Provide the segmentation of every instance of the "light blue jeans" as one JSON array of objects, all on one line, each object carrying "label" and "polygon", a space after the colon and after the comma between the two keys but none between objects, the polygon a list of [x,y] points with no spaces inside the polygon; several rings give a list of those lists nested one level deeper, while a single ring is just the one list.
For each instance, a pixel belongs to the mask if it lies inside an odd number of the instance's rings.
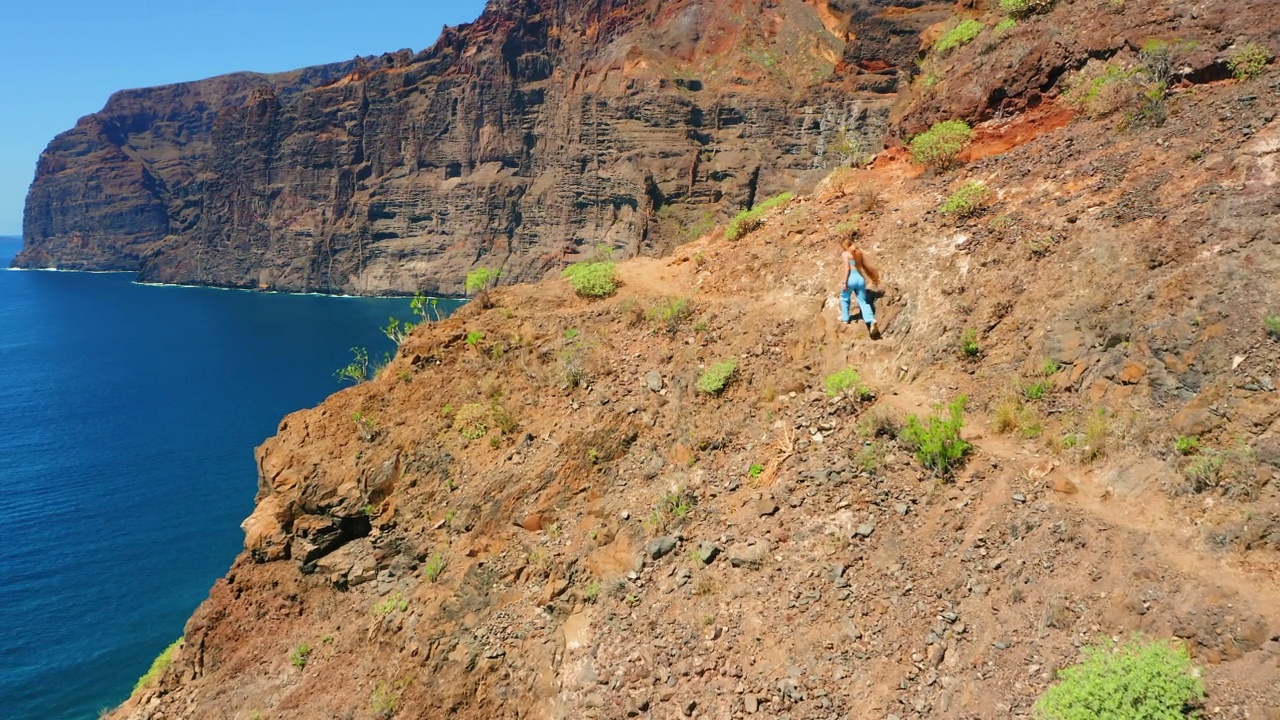
[{"label": "light blue jeans", "polygon": [[849,275],[846,287],[840,296],[840,322],[847,323],[850,319],[850,305],[851,295],[855,294],[861,313],[862,320],[869,325],[875,322],[874,311],[867,297],[867,286],[865,280],[860,273],[851,269]]}]

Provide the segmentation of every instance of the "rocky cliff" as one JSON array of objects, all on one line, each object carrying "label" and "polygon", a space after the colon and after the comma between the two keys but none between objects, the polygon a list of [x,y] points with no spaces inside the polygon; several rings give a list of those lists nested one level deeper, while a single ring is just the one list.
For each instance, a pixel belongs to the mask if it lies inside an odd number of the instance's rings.
[{"label": "rocky cliff", "polygon": [[[734,242],[719,227],[662,259],[636,258],[618,265],[621,287],[608,299],[578,298],[562,279],[504,289],[412,334],[380,376],[289,417],[257,451],[259,490],[242,554],[190,620],[170,666],[112,716],[134,720],[166,718],[1022,718],[1086,647],[1141,634],[1186,647],[1208,692],[1184,709],[1211,720],[1280,718],[1280,409],[1275,381],[1280,368],[1280,125],[1273,108],[1280,72],[1265,60],[1235,79],[1229,69],[1252,48],[1275,54],[1280,20],[1256,7],[1249,31],[1208,7],[1177,13],[1158,0],[1061,4],[1008,26],[994,10],[960,9],[985,25],[967,44],[945,53],[928,48],[955,20],[926,32],[922,77],[895,109],[895,133],[923,114],[968,106],[977,131],[955,171],[927,171],[895,147],[866,167],[839,169]],[[853,226],[886,281],[873,299],[883,337],[837,322],[834,293],[843,273],[830,228]],[[901,427],[963,397],[960,434],[972,450],[951,473],[930,471]],[[1014,57],[1044,57],[1053,42],[1051,84],[1025,83]],[[970,105],[977,87],[1034,87],[1006,103]],[[984,191],[960,213],[948,200],[975,184]],[[723,361],[736,363],[717,389],[703,378]],[[1110,37],[1096,58],[1082,37]]]},{"label": "rocky cliff", "polygon": [[138,269],[142,280],[284,290],[359,293],[460,293],[465,272],[476,266],[502,267],[504,281],[532,279],[602,244],[622,255],[665,252],[760,198],[804,183],[880,144],[899,82],[918,50],[920,32],[948,11],[919,1],[813,0],[700,2],[692,0],[493,0],[476,23],[446,30],[432,48],[271,76],[240,74],[180,85],[117,93],[103,109],[56,138],[42,156],[27,200],[21,266],[79,269]]}]

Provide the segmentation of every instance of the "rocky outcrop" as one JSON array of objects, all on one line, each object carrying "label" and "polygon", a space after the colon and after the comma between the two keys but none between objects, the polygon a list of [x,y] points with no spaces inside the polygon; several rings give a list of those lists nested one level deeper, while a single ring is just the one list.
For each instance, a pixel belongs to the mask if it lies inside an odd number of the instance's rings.
[{"label": "rocky outcrop", "polygon": [[[893,141],[907,139],[940,121],[963,117],[973,121],[1003,117],[1037,107],[1043,100],[1057,95],[1087,63],[1133,66],[1143,47],[1159,47],[1169,65],[1167,82],[1174,86],[1205,83],[1231,77],[1228,59],[1250,41],[1273,47],[1280,41],[1280,26],[1268,0],[1245,0],[1241,3],[1192,5],[1145,0],[1115,0],[1057,13],[1068,18],[1048,30],[1032,16],[1002,30],[980,8],[999,3],[965,0],[954,23],[964,16],[986,23],[975,40],[947,53],[932,53],[920,63],[917,82],[904,83],[899,105],[894,110],[889,133]],[[934,29],[925,39],[931,43],[949,24]]]},{"label": "rocky outcrop", "polygon": [[209,160],[214,150],[213,130],[219,111],[246,103],[255,92],[273,92],[289,98],[349,74],[358,63],[353,61],[275,75],[240,73],[189,83],[115,93],[101,112],[81,119],[76,127],[56,137],[40,157],[35,180],[27,197],[24,224],[24,249],[14,263],[20,267],[55,267],[74,270],[127,270],[140,268],[145,257],[161,250],[166,240],[192,230],[203,216],[200,192],[207,180]]},{"label": "rocky outcrop", "polygon": [[42,156],[27,202],[21,266],[78,269],[138,269],[142,280],[298,291],[361,293],[460,293],[465,272],[476,266],[501,266],[505,282],[534,278],[602,244],[622,255],[661,252],[710,228],[726,215],[847,161],[857,149],[879,147],[902,67],[914,59],[921,31],[950,13],[948,6],[862,0],[700,2],[695,0],[493,0],[476,23],[446,30],[432,48],[417,54],[407,51],[280,75],[239,74],[186,84],[117,93],[104,109],[55,139]]}]

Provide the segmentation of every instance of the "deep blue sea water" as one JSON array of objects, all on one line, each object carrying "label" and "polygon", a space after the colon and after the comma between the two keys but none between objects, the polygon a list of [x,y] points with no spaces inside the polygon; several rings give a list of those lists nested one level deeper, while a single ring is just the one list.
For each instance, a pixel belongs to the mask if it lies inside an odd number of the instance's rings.
[{"label": "deep blue sea water", "polygon": [[[273,433],[284,414],[316,404],[341,387],[332,373],[350,360],[352,346],[365,346],[377,357],[393,346],[380,332],[390,314],[409,319],[408,301],[285,295],[136,285],[130,275],[4,271],[0,273],[0,715],[9,720],[94,720],[100,709],[120,703],[157,654],[182,633],[184,622],[242,547],[240,521],[250,513],[256,488],[253,448]],[[17,238],[0,238],[0,268],[20,249]]]}]

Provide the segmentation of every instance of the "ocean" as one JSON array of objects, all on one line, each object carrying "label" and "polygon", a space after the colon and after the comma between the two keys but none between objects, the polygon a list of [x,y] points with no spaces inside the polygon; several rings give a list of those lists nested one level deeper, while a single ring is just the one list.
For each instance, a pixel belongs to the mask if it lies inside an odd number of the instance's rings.
[{"label": "ocean", "polygon": [[[9,720],[86,720],[123,701],[158,653],[182,634],[184,622],[242,547],[240,522],[250,513],[257,485],[253,449],[273,433],[284,414],[314,405],[342,387],[333,373],[352,359],[351,347],[367,347],[372,358],[394,349],[381,332],[389,317],[411,318],[407,300],[326,297],[138,285],[129,274],[4,271],[0,273],[0,589],[0,708]],[[18,238],[0,238],[0,268],[21,248]]]}]

